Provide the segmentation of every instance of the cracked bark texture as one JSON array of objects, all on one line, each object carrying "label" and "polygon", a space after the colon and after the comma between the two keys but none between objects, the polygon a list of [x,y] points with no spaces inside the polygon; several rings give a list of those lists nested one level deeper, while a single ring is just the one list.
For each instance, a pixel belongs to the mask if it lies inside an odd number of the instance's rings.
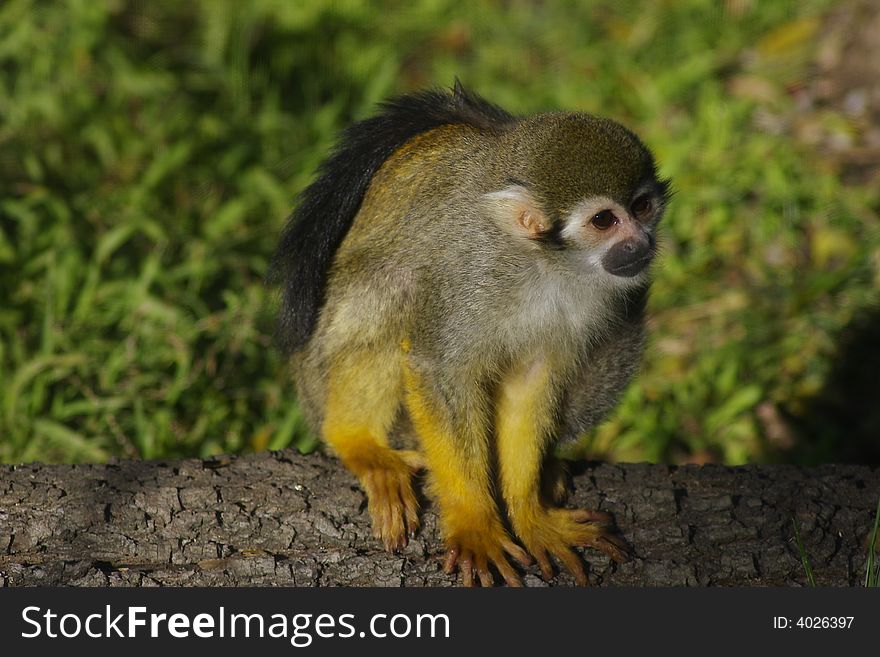
[{"label": "cracked bark texture", "polygon": [[[0,581],[3,585],[148,586],[162,585],[409,586],[447,586],[457,581],[441,571],[442,548],[435,511],[426,502],[420,534],[400,554],[385,554],[371,534],[365,498],[354,478],[330,457],[285,451],[234,458],[164,462],[127,461],[102,465],[29,465],[0,467]],[[744,467],[587,464],[579,467],[568,504],[611,512],[638,556],[619,566],[597,551],[585,551],[592,582],[607,586],[803,585],[806,579],[793,538],[793,519],[797,521],[819,585],[858,585],[863,578],[867,541],[880,491],[880,467],[830,465],[810,469],[791,466],[754,466]],[[526,585],[545,586],[534,569],[524,572]],[[563,572],[550,585],[569,585],[574,582]]]}]

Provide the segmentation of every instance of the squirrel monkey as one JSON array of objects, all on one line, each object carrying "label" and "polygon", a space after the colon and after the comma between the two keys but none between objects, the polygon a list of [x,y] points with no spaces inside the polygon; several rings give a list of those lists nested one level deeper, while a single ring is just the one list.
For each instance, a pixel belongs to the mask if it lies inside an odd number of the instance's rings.
[{"label": "squirrel monkey", "polygon": [[510,586],[522,582],[511,560],[527,565],[536,559],[545,578],[552,578],[551,556],[561,562],[584,585],[588,580],[574,546],[596,546],[618,561],[627,558],[627,544],[613,532],[607,514],[560,507],[565,481],[551,453],[558,441],[579,435],[609,412],[640,361],[643,339],[643,309],[649,284],[648,269],[656,251],[655,230],[668,201],[668,182],[659,179],[652,155],[631,131],[610,120],[580,113],[547,113],[519,119],[456,84],[451,93],[427,90],[385,102],[379,114],[347,129],[288,221],[272,264],[272,278],[283,286],[278,334],[290,357],[299,400],[308,421],[359,480],[366,493],[374,534],[390,550],[401,549],[420,524],[411,476],[419,467],[428,469],[428,491],[437,504],[447,551],[446,570],[459,569],[465,585],[493,583],[492,566]]}]

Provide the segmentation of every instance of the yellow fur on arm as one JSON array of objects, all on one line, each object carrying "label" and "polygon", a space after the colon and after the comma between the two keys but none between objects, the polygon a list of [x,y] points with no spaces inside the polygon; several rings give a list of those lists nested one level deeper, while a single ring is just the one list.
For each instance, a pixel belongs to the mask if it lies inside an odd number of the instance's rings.
[{"label": "yellow fur on arm", "polygon": [[535,523],[542,517],[542,502],[540,498],[541,471],[547,447],[553,428],[553,401],[550,366],[546,360],[540,359],[514,369],[501,383],[498,393],[495,422],[502,494],[507,504],[515,530],[519,534],[520,525]]}]

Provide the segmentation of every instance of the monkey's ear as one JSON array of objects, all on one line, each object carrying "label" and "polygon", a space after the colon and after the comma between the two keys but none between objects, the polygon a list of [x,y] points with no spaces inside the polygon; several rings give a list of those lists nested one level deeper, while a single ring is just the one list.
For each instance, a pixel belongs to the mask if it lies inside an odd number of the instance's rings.
[{"label": "monkey's ear", "polygon": [[545,214],[528,190],[522,185],[514,184],[501,190],[485,194],[484,198],[491,214],[503,229],[518,236],[522,236],[532,239],[540,239],[551,229],[551,225]]}]

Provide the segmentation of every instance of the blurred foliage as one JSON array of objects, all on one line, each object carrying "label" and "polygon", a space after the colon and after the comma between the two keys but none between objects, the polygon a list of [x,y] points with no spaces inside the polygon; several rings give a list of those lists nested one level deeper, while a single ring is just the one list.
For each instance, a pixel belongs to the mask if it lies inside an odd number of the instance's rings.
[{"label": "blurred foliage", "polygon": [[[806,75],[825,1],[759,3],[755,1],[596,2],[304,1],[121,2],[5,0],[0,15],[0,461],[81,461],[123,456],[154,458],[310,445],[281,357],[272,347],[272,295],[262,281],[282,222],[341,127],[370,113],[376,102],[394,93],[427,86],[449,86],[456,76],[495,102],[520,113],[563,108],[610,115],[634,128],[653,149],[677,192],[666,223],[651,305],[652,339],[644,371],[612,418],[580,446],[587,455],[626,460],[719,460],[730,464],[778,458],[802,437],[794,427],[827,380],[836,356],[836,337],[858,312],[878,301],[880,247],[877,186],[843,186],[834,165],[781,131],[762,128],[758,110],[783,112],[793,104],[790,92]],[[834,427],[810,460],[834,457]],[[830,129],[846,130],[846,122],[830,114]]]}]

